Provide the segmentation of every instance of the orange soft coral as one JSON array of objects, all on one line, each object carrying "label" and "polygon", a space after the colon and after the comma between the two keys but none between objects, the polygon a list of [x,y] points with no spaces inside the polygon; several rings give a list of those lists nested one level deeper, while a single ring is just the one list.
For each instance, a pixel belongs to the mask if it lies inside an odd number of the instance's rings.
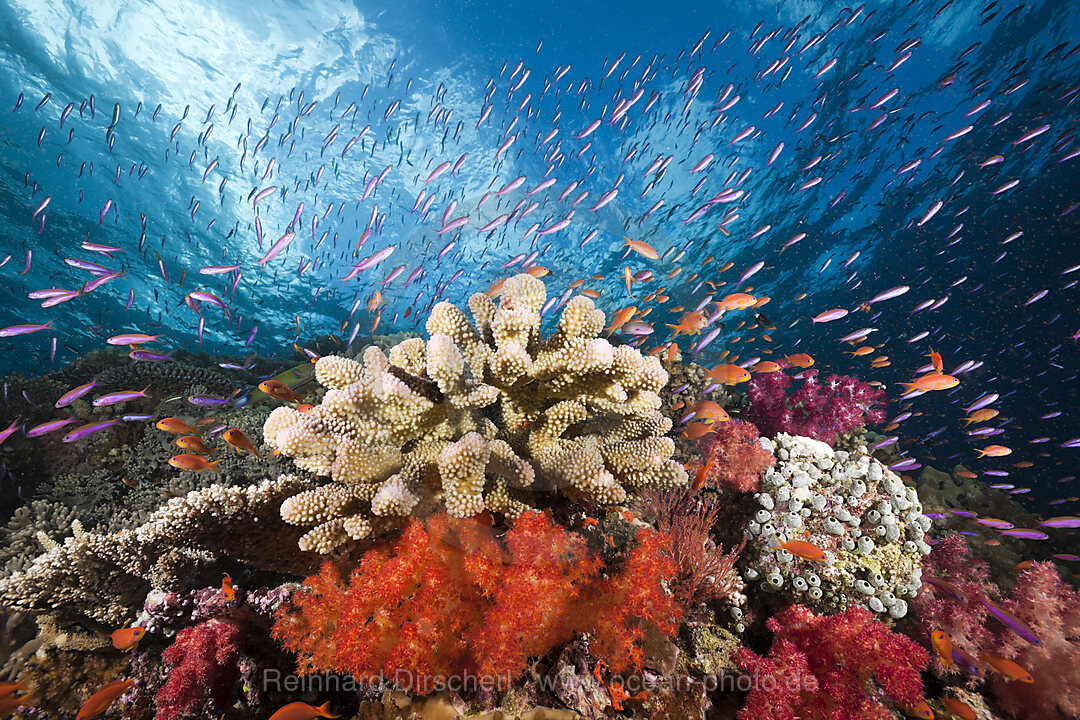
[{"label": "orange soft coral", "polygon": [[522,674],[530,657],[541,655],[581,633],[593,633],[593,651],[617,672],[634,672],[642,667],[645,631],[650,625],[669,635],[674,632],[679,608],[661,584],[675,569],[662,551],[663,537],[645,530],[618,574],[602,579],[600,558],[588,550],[583,539],[556,525],[542,513],[525,513],[500,542],[490,528],[474,520],[448,518],[444,513],[422,522],[414,520],[392,545],[372,548],[346,580],[331,563],[305,582],[307,592],[298,593],[278,611],[273,634],[297,655],[300,673],[331,672],[350,673],[360,679],[386,678],[420,695],[436,689],[440,680],[474,673],[505,682]]},{"label": "orange soft coral", "polygon": [[775,464],[775,457],[758,443],[760,435],[754,424],[737,419],[717,425],[715,431],[703,437],[701,442],[704,470],[701,479],[701,485],[731,492],[756,492],[759,488],[762,475]]}]

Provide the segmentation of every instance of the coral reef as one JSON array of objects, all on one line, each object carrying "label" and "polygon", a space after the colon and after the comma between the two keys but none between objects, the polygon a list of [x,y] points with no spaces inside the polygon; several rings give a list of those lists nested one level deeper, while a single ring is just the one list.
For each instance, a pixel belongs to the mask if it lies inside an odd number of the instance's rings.
[{"label": "coral reef", "polygon": [[434,306],[426,325],[430,339],[410,338],[393,347],[388,356],[374,345],[363,352],[364,365],[342,357],[326,356],[316,362],[317,380],[329,389],[320,405],[306,413],[286,406],[274,410],[264,425],[265,441],[307,471],[332,478],[333,483],[295,498],[281,509],[284,519],[313,529],[302,540],[303,547],[327,554],[343,543],[376,535],[376,525],[442,504],[451,515],[464,518],[488,510],[514,517],[526,508],[524,491],[535,493],[553,490],[601,504],[623,502],[627,487],[669,487],[686,482],[686,471],[672,457],[671,421],[659,412],[658,392],[669,380],[658,359],[596,337],[604,326],[604,314],[582,295],[567,302],[555,333],[545,340],[540,337],[540,310],[546,299],[544,284],[527,274],[503,281],[499,306],[483,293],[469,299],[475,325],[456,307],[444,301]]},{"label": "coral reef", "polygon": [[617,574],[600,580],[601,561],[587,549],[582,538],[553,525],[542,513],[522,513],[502,543],[480,522],[437,514],[424,523],[412,519],[401,538],[388,547],[373,546],[346,581],[330,561],[278,610],[274,635],[299,656],[299,672],[347,672],[358,678],[408,678],[411,692],[428,693],[435,679],[474,671],[508,682],[524,672],[527,658],[542,655],[580,633],[591,632],[590,651],[617,671],[631,672],[642,668],[648,631],[673,634],[679,610],[660,582],[675,571],[661,551],[662,537],[644,530]]},{"label": "coral reef", "polygon": [[81,526],[61,544],[45,539],[46,551],[23,568],[0,579],[0,606],[10,609],[60,613],[71,618],[88,618],[117,625],[140,608],[150,586],[167,587],[185,575],[196,563],[209,557],[225,558],[254,567],[282,572],[302,573],[311,566],[306,557],[295,549],[298,532],[279,520],[279,508],[283,500],[310,487],[308,483],[287,475],[276,480],[239,488],[215,486],[170,500],[140,527],[106,535],[82,531]]},{"label": "coral reef", "polygon": [[752,423],[738,420],[714,424],[715,431],[702,437],[700,443],[705,470],[701,482],[703,486],[736,493],[755,492],[759,489],[762,475],[775,464],[775,456],[760,443],[760,433]]},{"label": "coral reef", "polygon": [[[765,444],[772,447],[779,464],[767,473],[755,498],[760,507],[747,526],[750,536],[748,565],[743,575],[747,581],[759,581],[765,590],[781,593],[826,612],[842,611],[850,606],[859,606],[900,619],[907,613],[907,599],[915,597],[921,586],[921,559],[932,550],[923,538],[931,527],[915,492],[878,461],[863,453],[835,451],[823,442],[781,433]],[[790,542],[807,543],[826,554],[823,561],[803,557],[779,546]]]},{"label": "coral reef", "polygon": [[751,691],[739,716],[740,720],[871,720],[886,720],[895,716],[881,701],[881,694],[900,706],[916,706],[924,700],[920,672],[928,662],[928,654],[908,637],[892,632],[863,608],[851,608],[839,615],[819,616],[804,606],[795,605],[770,618],[767,624],[774,636],[769,654],[762,658],[744,647],[736,655],[736,664],[752,676]]},{"label": "coral reef", "polygon": [[795,376],[803,382],[795,391],[788,394],[795,378],[782,371],[755,374],[748,385],[747,395],[751,405],[743,417],[757,426],[763,435],[770,437],[780,432],[809,437],[832,445],[839,434],[856,427],[884,421],[884,407],[887,400],[884,391],[849,376],[830,375],[820,381],[817,369],[807,369]]}]

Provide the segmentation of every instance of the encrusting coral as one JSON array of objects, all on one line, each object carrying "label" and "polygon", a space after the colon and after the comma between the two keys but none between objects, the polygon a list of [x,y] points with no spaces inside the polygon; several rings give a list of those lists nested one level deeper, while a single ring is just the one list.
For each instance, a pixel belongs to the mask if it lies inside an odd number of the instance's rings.
[{"label": "encrusting coral", "polygon": [[412,338],[399,342],[387,355],[375,345],[364,350],[363,364],[329,355],[316,361],[316,377],[328,390],[321,405],[305,412],[287,406],[276,409],[263,425],[266,442],[306,470],[335,482],[292,498],[282,506],[282,517],[296,525],[314,527],[301,541],[301,547],[327,554],[343,543],[376,535],[386,520],[411,516],[418,507],[431,511],[441,503],[452,517],[469,517],[488,510],[514,517],[528,508],[523,490],[562,493],[605,505],[624,501],[627,486],[662,488],[686,483],[686,470],[672,459],[674,441],[666,435],[673,423],[660,413],[659,391],[669,380],[658,359],[596,337],[605,326],[605,315],[584,295],[568,301],[554,333],[545,340],[540,335],[545,284],[529,275],[519,275],[503,281],[499,306],[485,293],[468,299],[475,325],[452,303],[439,302],[425,324],[431,339]]}]

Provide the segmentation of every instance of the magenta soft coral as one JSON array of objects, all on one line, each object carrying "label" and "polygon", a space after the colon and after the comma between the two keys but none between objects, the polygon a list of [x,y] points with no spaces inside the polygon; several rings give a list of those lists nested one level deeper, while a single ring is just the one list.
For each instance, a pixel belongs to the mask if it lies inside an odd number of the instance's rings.
[{"label": "magenta soft coral", "polygon": [[[957,534],[949,534],[933,548],[932,552],[923,560],[922,575],[928,588],[911,601],[911,606],[920,626],[917,634],[927,641],[931,632],[939,630],[949,634],[953,648],[967,655],[970,659],[962,663],[966,665],[990,647],[994,639],[994,632],[988,627],[991,622],[985,600],[1000,597],[1000,590],[988,580],[989,567],[985,562],[973,555],[965,539]],[[935,653],[931,669],[938,675],[968,671],[960,664],[954,664],[949,670]],[[934,584],[943,580],[948,586]]]},{"label": "magenta soft coral", "polygon": [[700,442],[706,471],[702,479],[703,485],[733,492],[755,492],[759,489],[761,477],[767,469],[775,464],[775,457],[759,444],[760,433],[753,423],[737,420],[717,424],[715,431],[704,436]]},{"label": "magenta soft coral", "polygon": [[991,654],[1012,660],[1028,671],[1035,678],[1033,683],[1007,682],[999,675],[992,676],[991,685],[1002,707],[1021,720],[1051,720],[1055,718],[1080,718],[1080,591],[1062,581],[1052,563],[1039,561],[1019,576],[1010,598],[1001,604],[1006,610],[1026,624],[1042,642],[1037,646],[1006,628],[1000,629]]},{"label": "magenta soft coral", "polygon": [[830,375],[821,382],[817,370],[809,369],[800,373],[801,386],[789,394],[794,379],[783,371],[756,374],[749,384],[747,394],[751,404],[744,417],[756,425],[763,435],[771,437],[780,432],[801,435],[833,444],[839,434],[851,429],[884,420],[884,407],[888,399],[883,390],[871,386],[853,377]]},{"label": "magenta soft coral", "polygon": [[898,705],[916,706],[924,700],[920,672],[928,663],[927,653],[909,638],[891,631],[863,608],[852,608],[840,615],[818,616],[804,606],[795,605],[769,619],[767,625],[774,635],[773,645],[765,659],[743,647],[735,657],[737,665],[751,676],[751,691],[739,716],[740,720],[871,720],[894,717],[881,700],[882,695]]},{"label": "magenta soft coral", "polygon": [[240,677],[239,665],[241,629],[235,622],[227,619],[213,619],[179,631],[172,645],[162,653],[162,662],[171,666],[165,683],[156,695],[157,712],[154,720],[171,720],[199,712],[205,708],[211,712],[221,712],[237,700],[236,684]]}]

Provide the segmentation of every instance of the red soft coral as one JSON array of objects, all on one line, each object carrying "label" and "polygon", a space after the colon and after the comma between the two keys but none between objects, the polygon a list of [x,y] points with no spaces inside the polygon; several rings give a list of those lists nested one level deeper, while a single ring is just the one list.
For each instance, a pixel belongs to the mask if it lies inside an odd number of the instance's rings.
[{"label": "red soft coral", "polygon": [[1010,598],[1001,605],[1028,626],[1041,641],[1040,645],[1033,644],[1007,628],[1000,629],[991,654],[1012,660],[1030,673],[1035,680],[1030,684],[1017,681],[1006,682],[1000,675],[994,675],[990,683],[1002,706],[1021,720],[1050,720],[1054,718],[1080,718],[1080,591],[1062,581],[1052,563],[1039,561],[1019,576]]},{"label": "red soft coral", "polygon": [[884,420],[884,407],[888,399],[884,392],[850,376],[829,375],[823,382],[819,381],[817,369],[806,369],[796,376],[803,384],[789,395],[788,391],[794,379],[782,371],[758,374],[749,382],[747,396],[751,404],[744,417],[758,427],[762,434],[771,437],[780,432],[801,435],[833,444],[839,434],[854,428]]},{"label": "red soft coral", "polygon": [[615,672],[631,672],[641,669],[643,629],[650,625],[670,635],[678,608],[661,583],[675,572],[670,560],[659,549],[663,541],[655,532],[641,532],[620,573],[608,579],[600,579],[601,562],[580,537],[555,525],[542,513],[523,513],[501,543],[487,526],[470,519],[452,519],[443,514],[410,523],[402,537],[389,546],[370,549],[346,582],[331,564],[305,582],[309,592],[298,593],[278,611],[273,634],[297,654],[300,673],[331,671],[351,674],[361,679],[389,678],[411,691],[425,694],[437,688],[437,680],[475,672],[504,681],[522,674],[529,657],[543,654],[582,631],[595,633],[595,650]]},{"label": "red soft coral", "polygon": [[763,473],[775,464],[775,457],[760,445],[758,428],[750,422],[733,420],[716,425],[715,431],[704,436],[701,443],[705,471],[702,480],[702,485],[728,491],[742,493],[758,491]]},{"label": "red soft coral", "polygon": [[156,695],[157,712],[154,720],[171,720],[207,709],[210,713],[222,712],[236,701],[236,684],[240,677],[238,662],[240,653],[241,629],[234,621],[216,618],[179,631],[172,645],[162,653],[162,662],[172,666],[165,683]]},{"label": "red soft coral", "polygon": [[[948,634],[954,649],[967,656],[948,669],[935,652],[932,667],[937,675],[979,670],[978,664],[971,665],[977,657],[991,646],[995,635],[988,626],[989,611],[985,603],[987,599],[1000,597],[1000,590],[988,580],[989,568],[986,563],[973,555],[965,539],[957,534],[948,534],[922,562],[922,575],[928,588],[911,601],[911,608],[919,623],[917,634],[928,640],[931,632],[939,630]],[[935,581],[944,581],[948,586],[934,586]],[[959,593],[962,598],[956,597],[953,593]]]},{"label": "red soft coral", "polygon": [[840,615],[818,616],[804,606],[795,605],[768,620],[767,625],[774,634],[773,648],[765,659],[744,648],[738,652],[735,659],[740,668],[751,674],[751,690],[739,720],[790,720],[796,716],[804,720],[866,720],[891,718],[892,714],[880,700],[882,693],[897,704],[915,706],[924,699],[920,673],[928,661],[927,653],[908,637],[892,632],[863,608],[852,608]]}]

